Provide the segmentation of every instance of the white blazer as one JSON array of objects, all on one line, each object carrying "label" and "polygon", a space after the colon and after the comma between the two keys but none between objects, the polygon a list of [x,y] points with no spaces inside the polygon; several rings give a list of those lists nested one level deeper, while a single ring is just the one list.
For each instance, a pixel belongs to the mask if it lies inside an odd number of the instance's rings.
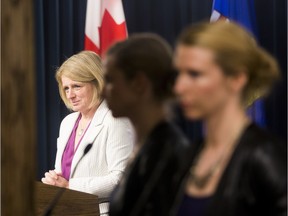
[{"label": "white blazer", "polygon": [[[100,105],[95,113],[90,125],[80,143],[72,161],[69,185],[70,189],[76,190],[97,195],[99,198],[100,206],[100,213],[104,214],[108,212],[108,204],[107,202],[110,194],[118,182],[126,166],[127,160],[132,150],[135,137],[133,128],[129,120],[125,118],[114,118],[111,112],[108,108],[104,100]],[[61,173],[61,161],[64,150],[76,121],[80,113],[78,112],[74,112],[65,117],[61,123],[60,128],[59,136],[57,140],[57,151],[55,165],[56,172]],[[84,150],[88,144],[92,144],[90,151],[84,156]]]}]

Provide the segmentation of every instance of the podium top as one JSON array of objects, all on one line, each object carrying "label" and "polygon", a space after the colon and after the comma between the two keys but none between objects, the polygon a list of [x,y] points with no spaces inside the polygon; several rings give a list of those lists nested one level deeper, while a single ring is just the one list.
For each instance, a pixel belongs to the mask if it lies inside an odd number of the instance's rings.
[{"label": "podium top", "polygon": [[35,184],[36,212],[37,216],[43,215],[44,212],[58,194],[60,190],[64,190],[60,196],[51,213],[51,215],[58,216],[68,215],[75,216],[83,215],[88,216],[96,216],[100,215],[99,210],[99,206],[98,197],[95,195],[77,191],[44,184],[37,181]]}]

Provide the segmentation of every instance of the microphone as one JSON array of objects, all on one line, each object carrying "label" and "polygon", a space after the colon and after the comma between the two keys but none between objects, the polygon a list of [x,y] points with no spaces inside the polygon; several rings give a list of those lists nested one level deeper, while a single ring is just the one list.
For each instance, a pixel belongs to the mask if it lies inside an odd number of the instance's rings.
[{"label": "microphone", "polygon": [[[43,214],[43,216],[50,216],[52,212],[52,211],[60,198],[61,198],[62,194],[65,192],[66,188],[61,187],[56,194],[52,200],[46,208]],[[76,165],[72,174],[74,174],[75,171],[79,163],[85,155],[89,152],[92,147],[92,143],[91,143],[87,145],[84,150],[83,154],[79,160],[78,161]]]},{"label": "microphone", "polygon": [[56,194],[53,199],[46,208],[43,214],[43,216],[50,216],[52,212],[52,211],[60,198],[64,192],[65,192],[66,188],[61,187]]},{"label": "microphone", "polygon": [[83,156],[82,157],[88,153],[92,147],[92,143],[89,144],[85,147]]}]

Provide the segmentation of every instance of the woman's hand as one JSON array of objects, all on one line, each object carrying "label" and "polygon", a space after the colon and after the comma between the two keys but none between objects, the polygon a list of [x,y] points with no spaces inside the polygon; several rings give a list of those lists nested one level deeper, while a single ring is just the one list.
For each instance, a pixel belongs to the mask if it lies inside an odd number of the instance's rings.
[{"label": "woman's hand", "polygon": [[60,174],[62,173],[58,174],[53,170],[49,170],[51,171],[45,173],[45,177],[40,180],[43,182],[43,183],[55,186],[69,188],[69,182]]}]

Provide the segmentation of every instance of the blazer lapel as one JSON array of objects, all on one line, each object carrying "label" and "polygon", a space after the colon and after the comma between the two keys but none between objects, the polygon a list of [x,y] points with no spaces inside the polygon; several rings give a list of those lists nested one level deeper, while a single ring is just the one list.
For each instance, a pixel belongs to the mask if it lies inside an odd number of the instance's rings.
[{"label": "blazer lapel", "polygon": [[73,177],[74,171],[81,159],[84,155],[84,151],[86,147],[88,144],[97,145],[97,143],[94,143],[96,138],[100,133],[103,127],[103,122],[105,118],[106,115],[108,114],[109,110],[105,101],[103,101],[99,106],[96,111],[92,120],[84,136],[79,144],[78,148],[75,153],[71,166],[70,178]]}]

